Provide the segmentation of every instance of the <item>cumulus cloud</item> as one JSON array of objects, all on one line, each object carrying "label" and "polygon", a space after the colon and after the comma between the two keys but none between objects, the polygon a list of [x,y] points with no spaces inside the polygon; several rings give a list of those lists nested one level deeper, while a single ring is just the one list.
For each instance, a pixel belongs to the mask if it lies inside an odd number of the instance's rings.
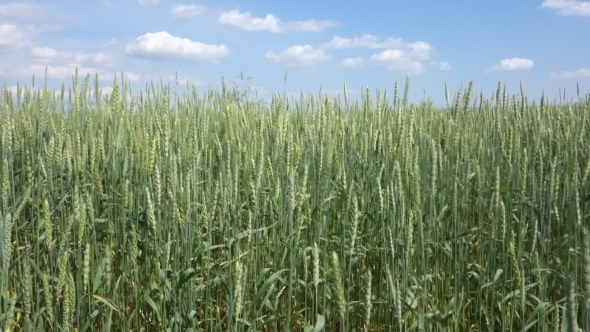
[{"label": "cumulus cloud", "polygon": [[403,48],[407,43],[400,38],[394,38],[390,37],[380,41],[378,37],[370,34],[365,34],[360,37],[350,38],[346,38],[339,36],[332,37],[334,38],[327,43],[323,43],[320,47],[326,49],[340,49],[361,48],[374,49],[397,48]]},{"label": "cumulus cloud", "polygon": [[24,19],[37,19],[42,18],[46,16],[46,12],[47,6],[38,4],[28,3],[24,3],[10,2],[6,4],[0,4],[0,19],[4,20],[13,19],[21,20]]},{"label": "cumulus cloud", "polygon": [[408,43],[404,48],[388,49],[384,50],[379,53],[373,54],[370,59],[372,62],[384,65],[391,71],[402,72],[408,74],[419,74],[425,71],[424,61],[430,59],[433,48],[430,44],[419,41],[417,42]]},{"label": "cumulus cloud", "polygon": [[[36,46],[29,49],[28,52],[19,52],[13,57],[9,58],[5,57],[9,65],[7,73],[12,76],[25,79],[31,79],[33,76],[38,77],[44,77],[46,68],[49,79],[54,79],[63,80],[71,78],[77,67],[80,76],[84,76],[88,74],[93,75],[98,74],[100,79],[112,80],[113,76],[120,64],[120,57],[116,54],[105,52],[92,52],[64,51],[50,47],[44,46]],[[139,80],[139,75],[131,73],[126,73],[127,78],[134,83]]]},{"label": "cumulus cloud", "polygon": [[533,60],[528,59],[524,58],[513,57],[508,59],[503,59],[497,64],[490,68],[486,70],[487,73],[495,71],[511,71],[524,70],[528,70],[533,68],[534,64]]},{"label": "cumulus cloud", "polygon": [[31,50],[31,54],[37,62],[47,62],[55,60],[66,62],[73,62],[77,63],[86,62],[93,62],[99,64],[105,64],[114,62],[116,59],[115,55],[103,52],[91,53],[75,52],[67,51],[63,52],[49,47],[33,47]]},{"label": "cumulus cloud", "polygon": [[[16,65],[11,70],[12,74],[17,77],[29,79],[34,76],[44,76],[46,67],[48,76],[52,79],[58,79],[62,80],[71,78],[77,67],[79,76],[93,75],[98,74],[100,79],[111,79],[114,74],[107,69],[118,63],[118,58],[113,54],[103,52],[89,53],[82,52],[62,51],[49,47],[43,47],[35,46],[30,49],[29,58],[23,54],[19,56],[27,61],[16,61]],[[131,74],[128,78],[133,81],[137,79],[137,75]]]},{"label": "cumulus cloud", "polygon": [[117,45],[119,43],[117,39],[115,38],[110,38],[110,39],[106,41],[101,45],[106,46]]},{"label": "cumulus cloud", "polygon": [[36,57],[43,58],[53,58],[58,55],[56,54],[59,53],[55,49],[47,47],[35,47],[31,49],[31,54]]},{"label": "cumulus cloud", "polygon": [[356,66],[370,63],[387,66],[388,70],[406,73],[407,74],[418,74],[425,71],[425,61],[430,59],[433,49],[432,45],[422,41],[416,41],[412,42],[406,41],[401,38],[395,38],[391,37],[383,39],[371,34],[365,34],[359,37],[349,38],[338,36],[333,37],[330,41],[320,45],[320,49],[349,49],[360,48],[378,50],[383,50],[375,53],[366,61],[361,58],[349,58],[342,60],[338,66],[342,68]]},{"label": "cumulus cloud", "polygon": [[98,74],[100,79],[107,78],[110,74],[99,68],[84,66],[78,63],[50,65],[34,63],[22,68],[17,69],[15,72],[16,76],[25,77],[29,79],[34,76],[38,77],[42,77],[45,75],[45,71],[47,68],[47,74],[49,78],[63,80],[71,78],[74,74],[77,67],[79,76],[85,76],[88,74],[92,75]]},{"label": "cumulus cloud", "polygon": [[246,31],[265,31],[275,33],[280,33],[292,31],[307,32],[319,32],[325,29],[338,26],[340,25],[340,23],[332,20],[312,20],[300,21],[284,22],[278,17],[272,14],[268,14],[263,18],[256,17],[248,12],[241,12],[236,10],[222,12],[218,17],[217,23],[227,25],[233,26]]},{"label": "cumulus cloud", "polygon": [[160,0],[138,0],[138,2],[142,5],[147,5],[152,4],[150,5],[155,5],[160,3]]},{"label": "cumulus cloud", "polygon": [[18,49],[31,46],[33,43],[32,38],[37,35],[58,30],[62,28],[62,26],[57,24],[43,24],[41,25],[4,23],[0,25],[0,50],[0,54],[11,52],[15,49]]},{"label": "cumulus cloud", "polygon": [[551,9],[556,10],[558,14],[566,16],[590,16],[590,1],[564,0],[544,0],[538,8]]},{"label": "cumulus cloud", "polygon": [[[14,24],[0,24],[0,46],[9,47],[20,47],[25,46],[30,44],[31,42],[29,38],[31,34]],[[0,53],[2,53],[1,49]]]},{"label": "cumulus cloud", "polygon": [[184,20],[193,18],[197,16],[205,14],[207,11],[207,6],[192,5],[178,4],[173,6],[171,10],[171,17],[178,20]]},{"label": "cumulus cloud", "polygon": [[340,61],[337,67],[344,68],[356,67],[364,65],[365,61],[362,57],[352,57],[350,58],[346,58]]},{"label": "cumulus cloud", "polygon": [[[120,81],[120,72],[110,71],[97,66],[88,66],[81,63],[62,63],[46,64],[32,63],[16,69],[11,72],[17,77],[25,79],[30,79],[34,76],[38,78],[40,77],[44,77],[47,69],[47,74],[50,79],[65,80],[71,79],[75,73],[76,69],[78,70],[78,76],[82,78],[89,74],[92,78],[98,74],[100,82],[112,82],[116,74],[118,80]],[[131,82],[139,82],[142,77],[142,75],[134,73],[124,73],[124,80]],[[107,87],[105,91],[109,89]]]},{"label": "cumulus cloud", "polygon": [[444,71],[448,71],[452,69],[452,67],[449,62],[444,61],[436,63],[436,62],[433,64],[437,65],[440,70]]},{"label": "cumulus cloud", "polygon": [[[41,4],[8,2],[0,5],[0,70],[4,76],[30,79],[33,75],[38,76],[44,76],[46,65],[49,73],[53,74],[56,79],[70,77],[76,67],[93,71],[96,64],[104,65],[114,60],[108,53],[92,53],[60,52],[54,48],[44,47],[39,42],[39,37],[49,33],[57,31],[65,27],[63,20],[56,18],[49,10],[53,6]],[[65,69],[69,70],[69,76],[64,74]]]},{"label": "cumulus cloud", "polygon": [[128,56],[133,57],[159,61],[176,60],[192,62],[204,61],[218,64],[219,60],[227,56],[231,53],[230,49],[224,44],[206,44],[179,37],[174,36],[165,31],[161,31],[154,33],[147,33],[141,36],[137,37],[135,41],[127,45],[125,52]]},{"label": "cumulus cloud", "polygon": [[556,73],[551,73],[550,76],[552,78],[586,78],[590,77],[590,68],[579,68],[579,69],[572,71],[563,71]]},{"label": "cumulus cloud", "polygon": [[307,45],[295,45],[288,48],[283,52],[279,54],[275,54],[274,52],[270,51],[265,54],[266,58],[278,63],[284,63],[290,66],[308,66],[329,61],[332,57],[323,50],[315,49],[310,45],[306,44]]}]

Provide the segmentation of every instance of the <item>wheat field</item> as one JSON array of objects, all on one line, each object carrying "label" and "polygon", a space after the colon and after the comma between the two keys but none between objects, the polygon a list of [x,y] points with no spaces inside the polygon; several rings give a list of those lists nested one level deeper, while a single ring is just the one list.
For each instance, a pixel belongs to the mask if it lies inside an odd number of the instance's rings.
[{"label": "wheat field", "polygon": [[474,93],[472,84],[452,96],[445,86],[448,108],[436,108],[427,100],[415,105],[408,103],[409,78],[401,91],[363,91],[362,101],[349,101],[349,96],[331,97],[322,92],[292,97],[275,93],[267,104],[232,86],[201,92],[189,85],[178,95],[170,85],[153,83],[134,93],[126,80],[114,78],[112,95],[101,95],[98,76],[79,79],[76,71],[70,89],[19,88],[15,95],[4,85],[0,102],[0,256],[0,326],[2,331],[578,331],[590,331],[590,236],[588,232],[590,203],[590,96],[578,96],[575,101],[528,100],[521,85],[520,95],[510,95],[501,83],[491,99]]}]

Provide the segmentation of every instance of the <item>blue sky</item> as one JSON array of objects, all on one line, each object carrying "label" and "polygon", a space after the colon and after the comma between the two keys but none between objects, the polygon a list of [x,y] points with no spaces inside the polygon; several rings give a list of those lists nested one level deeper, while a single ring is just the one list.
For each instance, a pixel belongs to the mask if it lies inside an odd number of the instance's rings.
[{"label": "blue sky", "polygon": [[444,84],[448,84],[453,93],[473,80],[476,93],[493,94],[499,81],[507,84],[511,93],[518,93],[521,79],[530,98],[539,98],[543,89],[549,97],[556,97],[560,88],[566,90],[568,98],[574,96],[578,83],[582,94],[590,92],[590,1],[563,0],[429,1],[296,1],[201,1],[141,0],[45,1],[9,2],[0,0],[0,82],[14,89],[17,82],[30,85],[34,74],[40,84],[47,65],[50,86],[58,89],[63,81],[70,85],[75,66],[83,73],[98,73],[105,92],[109,92],[115,73],[125,72],[135,92],[144,88],[147,81],[175,81],[176,73],[181,84],[188,80],[203,89],[219,86],[222,76],[237,82],[240,73],[253,79],[248,83],[264,97],[272,91],[294,93],[301,91],[317,93],[320,87],[329,94],[341,93],[345,82],[353,99],[367,86],[373,91],[378,88],[392,93],[396,80],[403,86],[407,74],[411,77],[411,101],[419,102],[424,92],[439,105],[444,104]]}]

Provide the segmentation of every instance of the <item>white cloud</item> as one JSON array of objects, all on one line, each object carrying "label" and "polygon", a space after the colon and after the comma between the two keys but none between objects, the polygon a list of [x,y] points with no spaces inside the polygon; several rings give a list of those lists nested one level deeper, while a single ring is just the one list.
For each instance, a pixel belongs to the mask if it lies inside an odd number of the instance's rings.
[{"label": "white cloud", "polygon": [[[14,24],[0,24],[0,46],[15,47],[20,47],[25,46],[30,44],[31,42],[29,38],[30,34],[26,31],[22,29],[18,26]],[[0,53],[2,53],[1,49]]]},{"label": "white cloud", "polygon": [[[116,74],[119,82],[120,82],[120,73],[111,72],[99,67],[89,66],[79,63],[47,64],[32,63],[24,67],[12,71],[18,77],[26,79],[30,79],[34,76],[38,78],[45,76],[45,72],[47,68],[47,74],[50,79],[67,80],[72,78],[77,68],[79,78],[83,78],[89,74],[93,80],[97,73],[101,82],[112,82]],[[124,73],[124,80],[132,82],[138,82],[143,75],[132,73]],[[107,90],[111,88],[106,88]]]},{"label": "white cloud", "polygon": [[[428,43],[421,41],[408,42],[400,38],[395,38],[391,37],[382,39],[370,34],[365,34],[361,36],[353,38],[346,38],[339,36],[335,36],[328,42],[320,45],[320,49],[350,49],[354,48],[379,49],[384,50],[374,54],[370,57],[369,61],[375,64],[385,65],[388,70],[402,72],[409,74],[418,74],[425,71],[425,66],[423,62],[431,58],[431,54],[434,48]],[[367,62],[359,58],[348,58],[339,63],[340,68],[362,65]]]},{"label": "white cloud", "polygon": [[56,60],[68,62],[70,61],[79,63],[88,61],[93,62],[99,64],[105,64],[114,62],[116,59],[115,55],[109,53],[99,52],[95,53],[91,53],[69,52],[71,51],[61,52],[56,50],[52,48],[46,47],[33,47],[31,50],[31,55],[36,58],[37,62],[46,62]]},{"label": "white cloud", "polygon": [[408,74],[419,74],[425,71],[424,61],[430,59],[433,48],[430,44],[419,41],[407,44],[404,48],[391,49],[387,49],[372,55],[370,59],[372,62],[384,65],[391,71],[402,72]]},{"label": "white cloud", "polygon": [[194,17],[205,14],[207,11],[207,6],[192,5],[176,4],[171,10],[171,17],[178,20],[194,18]]},{"label": "white cloud", "polygon": [[150,4],[155,5],[160,3],[160,0],[138,0],[138,2],[142,5],[146,5]]},{"label": "white cloud", "polygon": [[365,60],[361,57],[354,57],[352,58],[346,58],[339,62],[338,66],[336,67],[345,68],[361,66],[365,63]]},{"label": "white cloud", "polygon": [[486,70],[487,73],[495,71],[506,71],[527,70],[533,68],[534,64],[533,60],[528,59],[524,58],[513,57],[508,59],[503,59],[496,65]]},{"label": "white cloud", "polygon": [[128,73],[124,73],[124,78],[132,82],[138,82],[142,76],[143,75],[138,74]]},{"label": "white cloud", "polygon": [[263,18],[256,17],[248,12],[243,13],[236,10],[230,11],[222,12],[217,19],[217,23],[236,27],[246,31],[266,31],[274,33],[278,33],[291,31],[312,32],[319,32],[325,29],[338,26],[340,25],[340,23],[332,20],[323,20],[319,21],[315,20],[284,22],[278,17],[272,14],[268,14]]},{"label": "white cloud", "polygon": [[229,48],[224,44],[206,44],[190,40],[191,39],[173,36],[164,31],[153,33],[147,33],[141,36],[137,37],[135,41],[127,45],[125,52],[128,56],[139,58],[155,60],[177,60],[194,62],[195,61],[205,61],[213,63],[217,63],[222,58],[228,56],[231,52]]},{"label": "white cloud", "polygon": [[25,33],[32,35],[54,32],[58,31],[66,27],[65,25],[56,23],[49,23],[45,24],[29,24],[19,25],[19,29],[20,29]]},{"label": "white cloud", "polygon": [[112,2],[109,0],[101,0],[101,3],[105,6],[110,7],[112,6]]},{"label": "white cloud", "polygon": [[45,12],[46,6],[38,4],[26,3],[9,2],[9,3],[0,5],[0,17],[2,20],[13,19],[42,18],[45,16]]},{"label": "white cloud", "polygon": [[558,73],[551,73],[550,76],[552,78],[586,78],[590,77],[590,68],[579,68],[579,69],[572,71],[562,71]]},{"label": "white cloud", "polygon": [[36,25],[28,24],[20,25],[8,23],[6,24],[0,24],[0,47],[0,55],[6,51],[14,51],[9,48],[15,48],[17,49],[29,46],[33,44],[32,39],[33,36],[40,34],[59,30],[62,26],[61,25],[51,24]]},{"label": "white cloud", "polygon": [[309,66],[314,64],[326,62],[331,59],[331,55],[324,52],[323,50],[315,49],[310,45],[306,44],[307,45],[295,45],[288,48],[283,52],[279,54],[275,54],[274,52],[270,51],[265,54],[266,58],[278,63],[284,63],[291,66]]},{"label": "white cloud", "polygon": [[118,44],[118,40],[116,38],[112,38],[108,40],[102,44],[103,46],[116,45]]},{"label": "white cloud", "polygon": [[[6,69],[7,75],[20,78],[31,79],[32,76],[41,77],[45,76],[45,69],[46,67],[49,78],[62,80],[70,78],[78,67],[80,76],[99,74],[99,77],[105,77],[112,76],[111,71],[115,71],[119,64],[120,58],[115,54],[104,52],[92,52],[62,51],[51,47],[43,46],[36,46],[29,49],[28,52],[19,52],[13,53],[13,56],[3,57],[4,62],[7,63]],[[130,80],[136,80],[139,78],[130,73]]]},{"label": "white cloud", "polygon": [[46,68],[47,68],[47,74],[49,78],[63,80],[71,78],[75,73],[76,68],[78,68],[78,75],[83,77],[89,74],[93,76],[98,73],[100,79],[106,78],[109,74],[99,68],[91,67],[86,67],[78,63],[51,65],[40,64],[34,63],[36,64],[31,64],[24,68],[20,68],[15,71],[18,76],[29,79],[33,77],[44,77]]},{"label": "white cloud", "polygon": [[36,57],[45,58],[53,58],[57,55],[57,51],[55,49],[47,47],[33,47],[31,50],[31,54]]},{"label": "white cloud", "polygon": [[231,11],[229,12],[224,12],[219,15],[217,22],[219,23],[238,27],[243,30],[250,31],[268,31],[278,33],[282,30],[280,27],[281,22],[279,18],[269,13],[265,18],[252,17],[250,13],[241,13],[238,11]]},{"label": "white cloud", "polygon": [[439,69],[443,71],[448,71],[452,69],[452,67],[449,62],[443,61],[441,62],[439,62],[438,65]]},{"label": "white cloud", "polygon": [[557,11],[559,15],[570,16],[590,16],[590,1],[564,0],[544,0],[542,4],[538,8],[552,9]]},{"label": "white cloud", "polygon": [[380,42],[378,37],[370,34],[365,34],[360,37],[351,38],[347,38],[336,36],[328,42],[321,45],[321,48],[328,49],[336,49],[359,48],[377,49],[394,48],[402,48],[408,44],[400,38],[387,38]]}]

